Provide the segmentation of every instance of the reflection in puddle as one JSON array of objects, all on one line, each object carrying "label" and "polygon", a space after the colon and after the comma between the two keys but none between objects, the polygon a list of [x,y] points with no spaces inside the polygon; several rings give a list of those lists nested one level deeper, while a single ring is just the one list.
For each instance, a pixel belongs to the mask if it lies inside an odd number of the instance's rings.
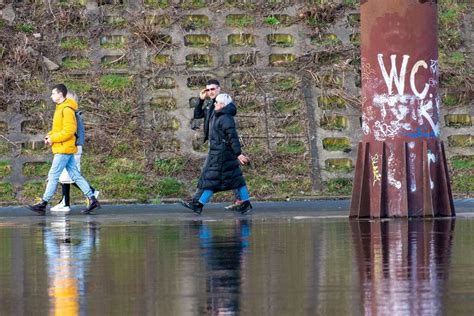
[{"label": "reflection in puddle", "polygon": [[86,295],[85,286],[85,273],[89,266],[90,255],[94,247],[99,245],[98,230],[94,223],[85,223],[83,228],[73,235],[71,233],[70,220],[65,216],[58,216],[44,226],[44,242],[48,265],[48,270],[50,306],[51,314],[58,315],[83,315],[86,307],[85,300]]},{"label": "reflection in puddle", "polygon": [[359,274],[364,314],[369,315],[434,315],[440,313],[442,305],[442,297],[444,293],[444,285],[449,268],[455,220],[450,218],[439,220],[396,220],[388,221],[362,222],[352,221],[351,226],[353,241]]},{"label": "reflection in puddle", "polygon": [[202,255],[205,260],[206,272],[206,281],[207,305],[202,310],[213,315],[234,315],[238,313],[239,309],[241,274],[241,266],[244,262],[249,240],[249,223],[245,220],[240,220],[229,230],[224,234],[219,234],[210,226],[203,222],[199,223],[199,236]]},{"label": "reflection in puddle", "polygon": [[474,315],[474,218],[427,220],[350,221],[346,218],[288,219],[229,219],[212,221],[196,220],[173,222],[148,217],[141,221],[109,222],[91,222],[84,222],[85,217],[46,217],[39,222],[0,227],[0,315],[260,315]]}]

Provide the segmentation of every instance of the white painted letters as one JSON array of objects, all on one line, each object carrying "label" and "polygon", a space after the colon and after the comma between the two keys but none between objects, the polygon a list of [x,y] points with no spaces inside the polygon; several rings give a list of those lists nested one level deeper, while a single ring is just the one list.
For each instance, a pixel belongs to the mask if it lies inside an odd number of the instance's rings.
[{"label": "white painted letters", "polygon": [[417,90],[415,83],[415,75],[417,72],[419,67],[422,66],[427,70],[428,66],[425,61],[421,60],[420,60],[416,62],[411,71],[410,80],[411,89],[418,98],[423,99],[425,98],[430,86],[429,84],[425,83],[425,87],[421,93]]}]

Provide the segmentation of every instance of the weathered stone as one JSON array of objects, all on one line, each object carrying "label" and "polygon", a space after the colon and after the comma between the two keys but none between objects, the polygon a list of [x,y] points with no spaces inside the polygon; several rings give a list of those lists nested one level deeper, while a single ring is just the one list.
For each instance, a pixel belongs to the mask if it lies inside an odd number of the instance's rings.
[{"label": "weathered stone", "polygon": [[49,59],[48,58],[43,56],[43,61],[45,65],[49,71],[55,71],[59,69],[60,67],[60,66],[53,62]]}]

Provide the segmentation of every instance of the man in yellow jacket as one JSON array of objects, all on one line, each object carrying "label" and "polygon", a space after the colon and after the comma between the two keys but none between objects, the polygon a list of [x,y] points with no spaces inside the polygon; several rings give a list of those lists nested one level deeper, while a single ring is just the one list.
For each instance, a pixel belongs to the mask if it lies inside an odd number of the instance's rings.
[{"label": "man in yellow jacket", "polygon": [[44,140],[47,145],[51,146],[54,156],[51,168],[48,174],[48,183],[41,202],[34,205],[28,205],[31,210],[41,215],[45,215],[47,203],[54,195],[61,172],[65,167],[73,181],[74,181],[89,200],[89,206],[81,212],[84,214],[90,214],[96,208],[100,208],[100,204],[93,194],[89,184],[82,176],[75,163],[74,155],[77,151],[76,138],[75,134],[77,129],[77,124],[74,111],[78,109],[77,103],[72,99],[66,98],[67,92],[66,85],[60,84],[53,87],[51,97],[56,104],[56,108],[53,118],[52,130],[46,135]]}]

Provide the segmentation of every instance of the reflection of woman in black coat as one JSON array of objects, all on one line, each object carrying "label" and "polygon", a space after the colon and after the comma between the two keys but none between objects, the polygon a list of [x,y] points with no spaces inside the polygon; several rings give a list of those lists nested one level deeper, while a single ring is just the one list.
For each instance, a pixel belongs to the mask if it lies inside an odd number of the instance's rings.
[{"label": "reflection of woman in black coat", "polygon": [[225,191],[234,189],[238,189],[241,199],[243,202],[237,210],[243,214],[249,211],[252,207],[249,200],[249,193],[239,164],[248,162],[248,158],[241,153],[241,148],[238,135],[236,129],[234,118],[237,112],[230,96],[226,94],[219,94],[216,99],[214,112],[210,119],[209,138],[209,153],[198,183],[198,188],[204,190],[198,201],[192,202],[182,202],[183,205],[200,214],[204,205],[208,202],[214,192]]}]

